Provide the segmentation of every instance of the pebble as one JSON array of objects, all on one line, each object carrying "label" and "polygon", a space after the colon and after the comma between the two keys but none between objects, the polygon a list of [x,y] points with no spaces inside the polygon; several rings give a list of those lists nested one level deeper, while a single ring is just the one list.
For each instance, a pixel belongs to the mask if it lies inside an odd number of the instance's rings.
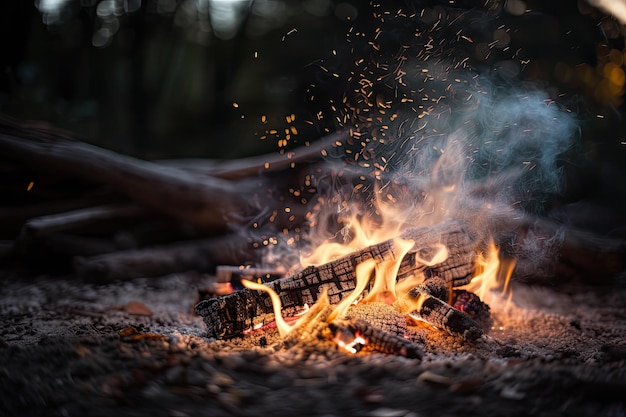
[{"label": "pebble", "polygon": [[417,379],[418,382],[424,382],[429,383],[435,385],[451,385],[451,378],[426,370],[419,375]]}]

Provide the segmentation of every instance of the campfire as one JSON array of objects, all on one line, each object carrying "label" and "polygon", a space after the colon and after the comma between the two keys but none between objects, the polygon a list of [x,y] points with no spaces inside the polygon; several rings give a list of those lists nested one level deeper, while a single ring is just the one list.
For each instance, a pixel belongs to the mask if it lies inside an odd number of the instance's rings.
[{"label": "campfire", "polygon": [[[8,9],[22,33],[4,71],[0,103],[10,116],[0,115],[0,262],[0,390],[0,415],[155,415],[162,416],[227,415],[419,416],[424,415],[562,415],[623,416],[626,373],[624,205],[614,199],[626,194],[622,159],[626,142],[622,135],[626,72],[623,23],[601,12],[621,13],[599,1],[547,2],[526,0],[450,1],[147,1],[43,2]],[[51,123],[76,131],[77,135],[60,130]]]},{"label": "campfire", "polygon": [[[490,324],[489,307],[474,294],[460,288],[472,280],[476,258],[475,245],[466,227],[453,220],[436,226],[408,229],[399,237],[369,246],[319,266],[309,266],[300,273],[261,285],[251,281],[242,281],[246,289],[222,297],[206,300],[196,305],[196,311],[203,316],[209,328],[208,335],[219,339],[242,335],[246,330],[265,325],[268,314],[273,313],[281,336],[292,341],[310,341],[318,336],[311,328],[322,334],[320,327],[327,326],[339,346],[353,352],[365,345],[391,353],[420,356],[420,348],[412,344],[405,338],[407,331],[407,319],[421,320],[435,327],[473,341],[489,330]],[[286,323],[282,315],[300,315],[293,326]],[[302,312],[303,307],[313,305],[306,311]],[[475,279],[487,279],[483,275]]]}]

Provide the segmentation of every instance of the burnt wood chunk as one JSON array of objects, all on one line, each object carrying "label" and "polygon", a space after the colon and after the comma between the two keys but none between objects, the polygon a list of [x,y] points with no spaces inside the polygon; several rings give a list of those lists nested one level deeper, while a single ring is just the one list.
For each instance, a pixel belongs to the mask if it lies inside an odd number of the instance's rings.
[{"label": "burnt wood chunk", "polygon": [[389,354],[402,356],[414,359],[421,359],[424,353],[420,346],[398,335],[386,331],[377,327],[362,319],[349,319],[335,321],[329,325],[330,330],[336,334],[348,335],[355,338],[358,337],[362,338],[364,347],[365,345],[371,350]]},{"label": "burnt wood chunk", "polygon": [[398,309],[402,312],[423,320],[436,327],[454,335],[460,335],[468,340],[473,341],[482,336],[483,331],[480,325],[468,315],[450,305],[433,294],[440,295],[442,289],[445,285],[444,281],[436,277],[426,281],[422,284],[413,288],[404,296],[395,303]]},{"label": "burnt wood chunk", "polygon": [[[398,274],[399,278],[422,272],[426,276],[439,276],[454,286],[469,282],[473,273],[476,254],[471,236],[464,224],[451,220],[432,226],[411,228],[406,230],[400,237],[415,241],[414,246],[402,260]],[[355,266],[369,258],[379,262],[397,260],[398,250],[394,242],[394,238],[368,247],[336,260],[319,266],[309,266],[297,274],[276,280],[266,284],[279,295],[283,307],[282,311],[285,316],[295,315],[305,304],[313,305],[325,288],[328,292],[328,296],[331,304],[337,304],[356,287]],[[226,338],[240,335],[255,324],[259,317],[272,313],[272,305],[270,297],[264,292],[248,289],[244,289],[228,295],[203,301],[196,305],[195,310],[204,320],[208,328],[207,336],[217,338]],[[442,246],[447,249],[448,255],[444,262],[428,266],[434,255]]]}]

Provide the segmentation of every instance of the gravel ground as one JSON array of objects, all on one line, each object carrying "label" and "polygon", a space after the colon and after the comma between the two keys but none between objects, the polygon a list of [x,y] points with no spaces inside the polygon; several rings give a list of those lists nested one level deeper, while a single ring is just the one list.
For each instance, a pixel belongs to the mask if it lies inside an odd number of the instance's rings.
[{"label": "gravel ground", "polygon": [[420,360],[367,352],[351,355],[336,350],[332,345],[323,343],[279,349],[277,331],[270,329],[242,338],[216,342],[203,337],[204,323],[191,313],[199,290],[208,284],[207,276],[179,275],[98,285],[82,282],[71,276],[25,278],[6,272],[0,278],[0,415],[14,416],[248,416],[313,415],[326,416],[465,416],[469,415],[518,416],[625,416],[626,408],[626,284],[621,280],[610,286],[563,286],[555,288],[515,286],[511,304],[504,301],[491,303],[495,323],[491,332],[472,345],[424,325],[409,326],[411,338],[421,343],[426,355]]}]

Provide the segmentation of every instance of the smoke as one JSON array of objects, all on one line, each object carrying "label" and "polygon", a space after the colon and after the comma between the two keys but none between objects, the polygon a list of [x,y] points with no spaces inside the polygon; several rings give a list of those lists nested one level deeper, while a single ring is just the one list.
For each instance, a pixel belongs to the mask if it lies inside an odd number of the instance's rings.
[{"label": "smoke", "polygon": [[[395,19],[372,21],[373,33],[356,30],[349,32],[350,51],[338,58],[345,74],[331,77],[337,84],[317,92],[316,97],[329,97],[314,113],[320,122],[337,121],[336,128],[351,129],[352,140],[342,145],[343,155],[318,168],[313,183],[317,191],[317,198],[312,199],[310,220],[304,240],[286,252],[306,252],[326,241],[351,242],[355,222],[400,231],[406,227],[430,225],[452,218],[462,218],[485,237],[511,218],[526,215],[543,215],[564,190],[563,166],[569,151],[576,145],[578,134],[577,118],[542,89],[511,77],[490,76],[488,69],[477,71],[474,58],[479,49],[488,52],[479,67],[486,68],[503,59],[520,62],[519,50],[508,56],[514,49],[497,34],[506,33],[495,16],[500,8],[472,11],[437,6],[412,13],[392,13]],[[386,16],[376,8],[374,16]]]},{"label": "smoke", "polygon": [[[577,141],[578,126],[574,115],[549,97],[546,92],[526,84],[517,86],[498,86],[485,77],[468,72],[464,74],[447,71],[429,80],[429,103],[416,112],[414,106],[401,106],[389,109],[395,113],[394,120],[353,126],[358,153],[348,151],[339,170],[336,160],[330,161],[325,175],[318,176],[318,204],[307,239],[313,248],[324,241],[348,242],[352,236],[350,228],[354,219],[365,220],[382,227],[392,227],[399,231],[406,227],[435,224],[451,217],[463,218],[481,234],[486,235],[501,226],[502,221],[525,213],[540,215],[564,189],[562,160]],[[383,139],[375,132],[385,131]]]},{"label": "smoke", "polygon": [[403,137],[377,149],[379,155],[393,153],[399,161],[392,175],[399,177],[419,178],[430,182],[435,186],[473,186],[473,190],[481,189],[483,199],[490,199],[505,204],[514,204],[528,211],[538,213],[542,211],[545,204],[561,192],[564,186],[562,168],[558,163],[574,145],[578,128],[574,116],[548,97],[545,92],[531,88],[508,88],[448,90],[456,97],[448,103],[442,103],[429,115],[420,120],[424,128],[411,131]]}]

